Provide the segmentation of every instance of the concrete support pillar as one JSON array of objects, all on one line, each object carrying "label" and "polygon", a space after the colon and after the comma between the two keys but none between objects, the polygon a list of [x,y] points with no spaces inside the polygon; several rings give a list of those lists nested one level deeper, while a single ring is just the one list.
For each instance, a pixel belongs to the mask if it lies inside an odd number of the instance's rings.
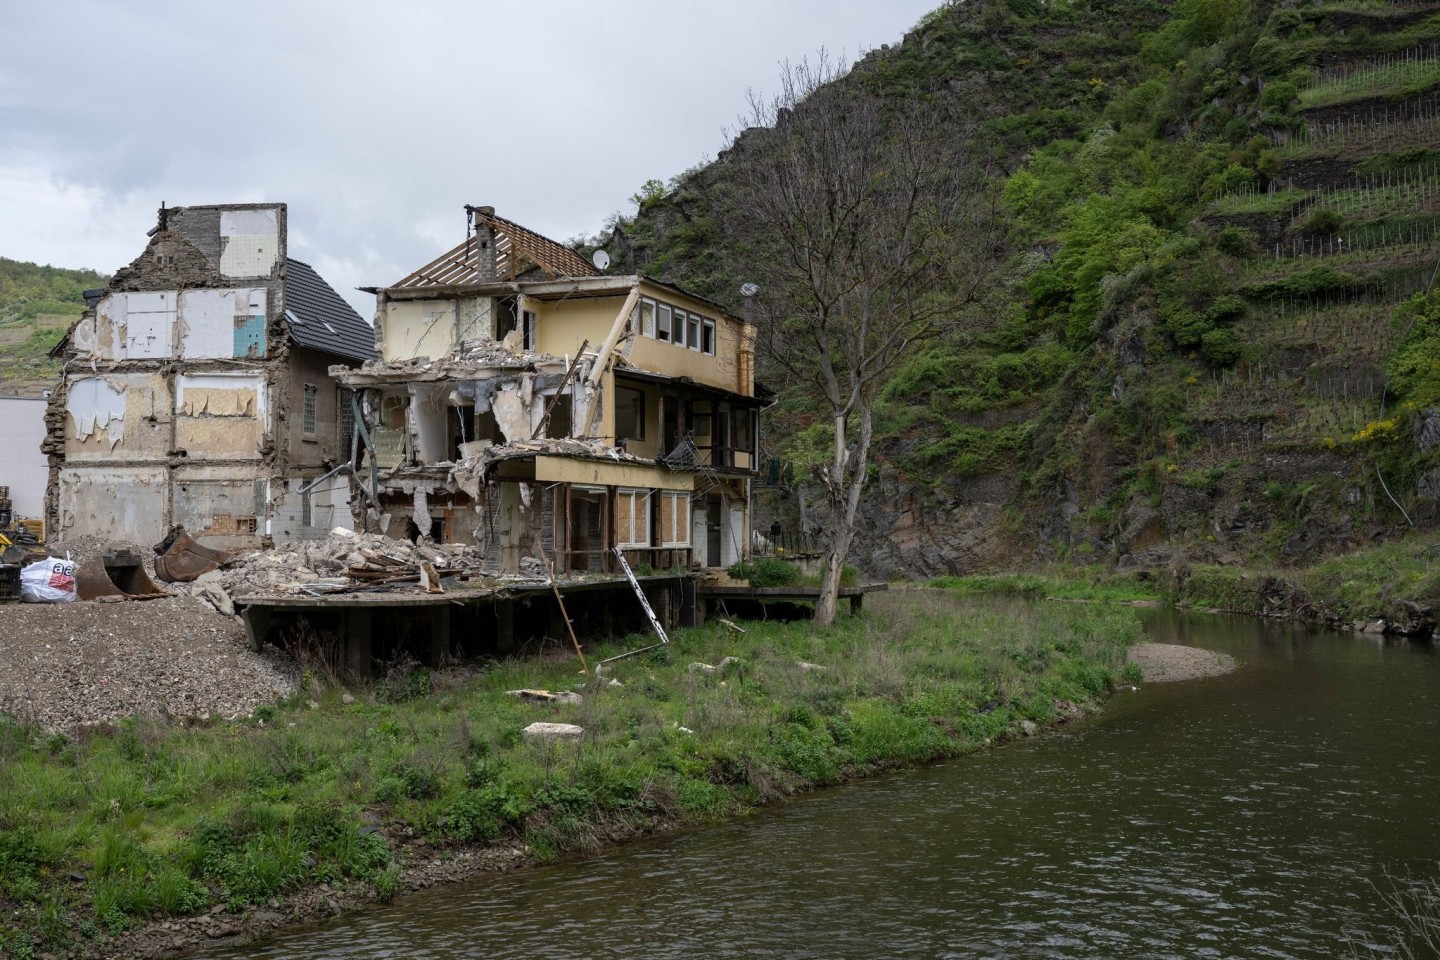
[{"label": "concrete support pillar", "polygon": [[363,680],[371,677],[373,653],[372,613],[362,607],[351,607],[346,610],[346,620],[344,654],[344,668],[349,677],[355,680]]},{"label": "concrete support pillar", "polygon": [[253,651],[260,651],[267,639],[271,614],[271,608],[260,606],[247,606],[241,613],[241,617],[246,630],[249,648]]},{"label": "concrete support pillar", "polygon": [[432,667],[441,667],[451,656],[451,609],[448,603],[432,605],[430,613],[431,629],[431,644],[430,659]]},{"label": "concrete support pillar", "polygon": [[515,631],[514,627],[515,613],[515,602],[511,600],[500,600],[495,603],[496,625],[496,652],[504,653],[512,651],[515,646]]}]

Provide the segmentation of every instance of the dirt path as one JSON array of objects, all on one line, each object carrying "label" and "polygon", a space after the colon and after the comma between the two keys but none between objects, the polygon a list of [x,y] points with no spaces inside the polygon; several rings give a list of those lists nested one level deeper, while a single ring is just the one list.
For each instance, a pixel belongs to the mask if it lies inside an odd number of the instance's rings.
[{"label": "dirt path", "polygon": [[1183,645],[1152,643],[1147,642],[1133,646],[1129,652],[1129,660],[1140,666],[1145,682],[1176,682],[1220,675],[1236,670],[1237,664],[1234,658],[1226,654]]}]

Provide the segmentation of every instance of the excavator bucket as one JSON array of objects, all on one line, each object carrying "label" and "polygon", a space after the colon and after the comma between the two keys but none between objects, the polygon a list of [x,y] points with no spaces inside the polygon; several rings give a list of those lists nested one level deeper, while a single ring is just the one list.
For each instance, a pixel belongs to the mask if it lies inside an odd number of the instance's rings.
[{"label": "excavator bucket", "polygon": [[127,551],[120,552],[101,556],[94,556],[77,566],[75,571],[77,594],[80,600],[93,600],[103,597],[122,597],[131,598],[168,595],[149,578],[139,557]]},{"label": "excavator bucket", "polygon": [[232,558],[229,552],[205,547],[189,536],[182,527],[176,527],[166,539],[155,548],[158,555],[155,562],[156,575],[168,582],[192,582],[204,574],[217,569]]}]

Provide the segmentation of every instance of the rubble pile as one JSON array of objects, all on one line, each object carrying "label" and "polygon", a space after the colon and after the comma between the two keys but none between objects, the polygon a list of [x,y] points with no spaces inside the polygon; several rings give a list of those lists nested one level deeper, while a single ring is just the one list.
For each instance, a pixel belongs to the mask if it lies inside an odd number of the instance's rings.
[{"label": "rubble pile", "polygon": [[66,730],[89,724],[111,722],[133,714],[222,719],[246,715],[257,706],[292,695],[300,672],[289,656],[269,645],[260,653],[249,651],[244,630],[238,623],[217,618],[208,606],[189,597],[167,597],[141,603],[20,604],[6,608],[0,636],[0,712],[47,729]]},{"label": "rubble pile", "polygon": [[460,544],[413,543],[376,534],[354,533],[338,528],[324,539],[297,543],[287,547],[244,554],[188,584],[168,584],[169,589],[203,598],[223,614],[234,614],[233,598],[261,595],[305,593],[319,595],[410,585],[423,589],[427,583],[434,589],[440,577],[476,577],[491,574],[483,555],[476,547]]}]

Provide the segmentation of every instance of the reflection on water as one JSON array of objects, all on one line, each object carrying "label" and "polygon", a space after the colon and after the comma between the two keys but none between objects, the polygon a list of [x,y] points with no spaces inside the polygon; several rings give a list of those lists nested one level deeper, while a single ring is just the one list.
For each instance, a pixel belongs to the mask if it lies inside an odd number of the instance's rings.
[{"label": "reflection on water", "polygon": [[1146,612],[1153,639],[1220,649],[1242,661],[1237,674],[1119,694],[1105,716],[1057,733],[947,764],[812,796],[736,823],[641,843],[587,860],[508,874],[403,899],[391,906],[263,943],[206,952],[212,958],[764,957],[1325,958],[1348,955],[1346,931],[1377,931],[1389,921],[1370,884],[1393,871],[1433,872],[1440,853],[1432,806],[1440,793],[1440,666],[1430,648],[1234,619]]}]

